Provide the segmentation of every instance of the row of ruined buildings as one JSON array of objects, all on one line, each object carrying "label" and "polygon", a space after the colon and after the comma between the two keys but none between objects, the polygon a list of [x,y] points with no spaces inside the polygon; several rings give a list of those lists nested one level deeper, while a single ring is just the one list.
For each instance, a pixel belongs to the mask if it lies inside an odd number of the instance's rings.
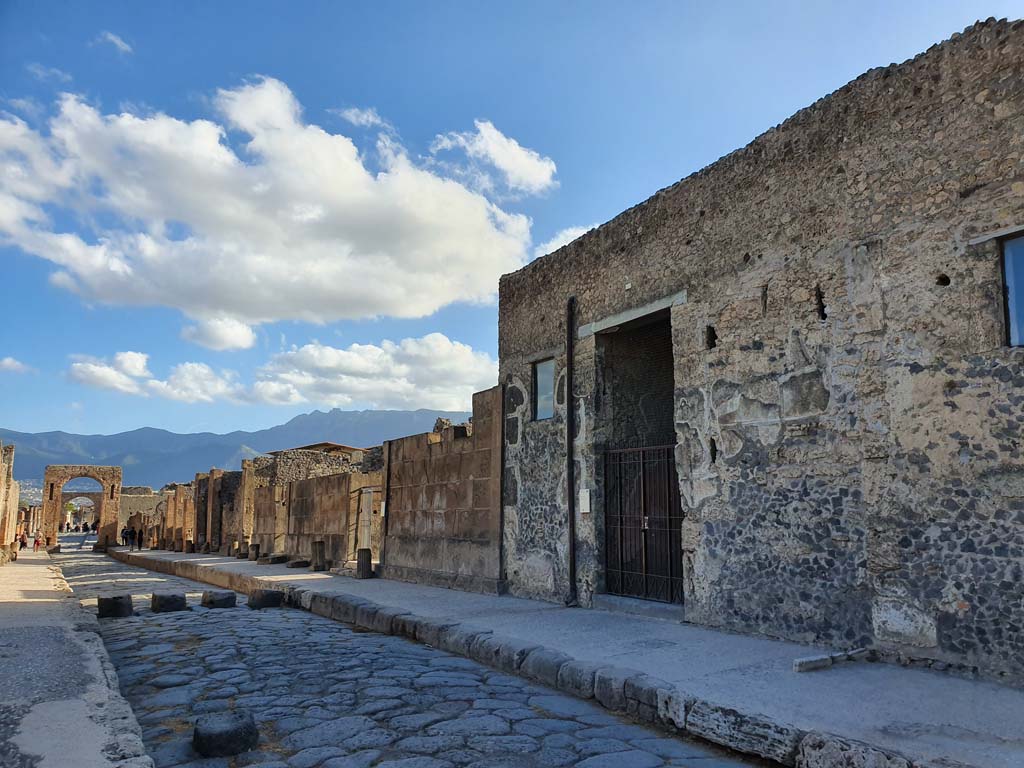
[{"label": "row of ruined buildings", "polygon": [[389,441],[377,451],[299,449],[247,461],[237,473],[215,470],[166,491],[150,537],[160,547],[229,553],[257,544],[261,551],[308,557],[319,540],[337,566],[369,542],[384,577],[589,606],[659,600],[686,622],[844,648],[868,646],[916,663],[942,665],[1020,684],[1024,678],[1024,25],[989,19],[903,63],[870,71],[736,151],[499,282],[499,385],[474,396],[472,422]]}]

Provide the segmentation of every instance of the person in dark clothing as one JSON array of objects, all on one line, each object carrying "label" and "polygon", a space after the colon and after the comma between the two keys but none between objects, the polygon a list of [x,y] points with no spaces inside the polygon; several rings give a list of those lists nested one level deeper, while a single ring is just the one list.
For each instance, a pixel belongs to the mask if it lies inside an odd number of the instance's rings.
[{"label": "person in dark clothing", "polygon": [[129,532],[127,526],[126,526],[121,529],[120,535],[122,543],[122,546],[128,546],[129,542]]},{"label": "person in dark clothing", "polygon": [[130,551],[135,549],[138,533],[133,525],[128,531],[127,536],[130,548]]},{"label": "person in dark clothing", "polygon": [[91,525],[91,532],[96,533],[98,529],[98,521],[94,521]]}]

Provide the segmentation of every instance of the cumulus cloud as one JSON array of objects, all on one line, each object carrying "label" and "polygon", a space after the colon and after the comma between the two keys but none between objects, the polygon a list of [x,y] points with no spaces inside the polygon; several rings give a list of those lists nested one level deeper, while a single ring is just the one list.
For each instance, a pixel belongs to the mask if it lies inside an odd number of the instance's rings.
[{"label": "cumulus cloud", "polygon": [[132,364],[126,356],[142,353],[117,353],[112,363],[92,358],[79,358],[70,368],[71,379],[88,386],[142,396],[152,395],[189,403],[219,401],[281,405],[313,403],[334,407],[405,408],[431,408],[445,410],[465,410],[471,407],[472,393],[494,385],[497,378],[497,363],[489,355],[437,332],[418,338],[407,338],[397,342],[385,340],[378,344],[354,344],[341,348],[314,342],[278,353],[259,369],[250,385],[240,382],[232,372],[218,372],[205,363],[187,362],[174,366],[165,380],[153,377],[146,368],[146,355]]},{"label": "cumulus cloud", "polygon": [[113,366],[115,369],[128,376],[135,377],[145,377],[151,375],[147,367],[148,359],[148,354],[132,351],[125,351],[116,353]]},{"label": "cumulus cloud", "polygon": [[37,62],[30,62],[25,65],[26,70],[34,77],[41,82],[48,82],[69,83],[72,79],[71,75],[57,68],[46,66]]},{"label": "cumulus cloud", "polygon": [[9,373],[27,373],[31,371],[30,366],[10,356],[0,358],[0,372]]},{"label": "cumulus cloud", "polygon": [[104,30],[93,40],[93,44],[110,44],[121,54],[129,54],[133,53],[133,48],[120,36],[112,32]]},{"label": "cumulus cloud", "polygon": [[388,127],[389,125],[378,113],[375,108],[361,108],[351,107],[346,109],[330,110],[329,111],[341,117],[353,125],[360,127]]},{"label": "cumulus cloud", "polygon": [[581,226],[569,227],[556,232],[552,238],[536,247],[534,251],[534,257],[538,258],[553,252],[573,241],[592,229],[598,225],[591,225],[589,226]]},{"label": "cumulus cloud", "polygon": [[475,120],[475,132],[454,132],[437,136],[431,147],[432,154],[454,149],[462,149],[469,158],[492,166],[500,172],[506,185],[511,191],[532,194],[544,192],[556,186],[556,164],[551,158],[543,156],[534,150],[521,146],[516,140],[505,135],[488,120]]},{"label": "cumulus cloud", "polygon": [[181,334],[183,338],[213,350],[244,349],[252,347],[255,342],[255,334],[251,327],[245,323],[230,317],[222,317],[202,319],[197,325],[185,327]]},{"label": "cumulus cloud", "polygon": [[[194,320],[185,336],[215,349],[250,345],[252,325],[288,319],[322,322],[379,316],[423,317],[455,301],[492,302],[499,274],[519,268],[529,255],[530,221],[525,215],[509,211],[437,167],[415,161],[391,133],[379,134],[374,150],[364,154],[350,138],[303,121],[301,105],[283,82],[267,78],[216,93],[216,119],[181,120],[165,114],[104,114],[78,96],[64,93],[46,127],[37,131],[12,114],[0,117],[0,240],[55,264],[52,283],[101,303],[173,306]],[[511,169],[509,157],[534,158],[542,171],[508,171],[519,188],[549,187],[555,164],[499,134],[507,154],[491,153]],[[55,222],[77,216],[78,227],[69,232]]]}]

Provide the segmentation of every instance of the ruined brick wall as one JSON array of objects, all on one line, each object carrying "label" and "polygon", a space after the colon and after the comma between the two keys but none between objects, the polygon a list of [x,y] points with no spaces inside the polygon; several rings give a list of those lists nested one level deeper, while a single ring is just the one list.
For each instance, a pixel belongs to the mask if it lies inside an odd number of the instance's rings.
[{"label": "ruined brick wall", "polygon": [[[18,510],[19,486],[17,482],[13,480],[13,469],[15,445],[4,446],[0,445],[0,554],[14,540],[18,526]],[[0,565],[7,561],[0,559]]]},{"label": "ruined brick wall", "polygon": [[261,554],[284,553],[285,536],[287,532],[288,510],[288,495],[289,485],[285,485],[264,486],[256,488],[254,502],[254,528],[250,542],[259,545]]},{"label": "ruined brick wall", "polygon": [[[1024,26],[994,21],[978,25],[906,63],[870,72],[738,150],[551,255],[503,278],[500,287],[500,372],[506,391],[506,564],[512,591],[560,601],[568,594],[564,455],[565,387],[564,309],[567,296],[577,296],[580,333],[575,362],[577,487],[592,492],[593,506],[578,510],[579,588],[584,604],[602,585],[602,515],[599,447],[611,428],[600,397],[604,368],[595,328],[633,309],[670,307],[673,338],[676,450],[684,523],[682,534],[686,616],[692,622],[842,647],[872,644],[918,659],[934,659],[1016,681],[1024,680],[1024,468],[1019,444],[1024,410],[1024,350],[1006,348],[998,236],[1024,227]],[[529,419],[530,363],[554,355],[559,375],[554,419],[537,423]]]},{"label": "ruined brick wall", "polygon": [[[310,558],[312,554],[312,541],[325,541],[326,557],[332,567],[354,560],[357,545],[359,514],[368,513],[379,521],[382,492],[382,472],[348,472],[306,479],[289,484],[286,532],[283,551],[295,557]],[[370,547],[374,560],[380,553],[380,540],[371,536]],[[370,495],[371,500],[368,506],[362,501],[364,492]]]},{"label": "ruined brick wall", "polygon": [[501,590],[500,534],[501,432],[501,387],[496,387],[473,395],[473,422],[467,426],[445,426],[440,433],[421,434],[390,441],[389,474],[384,572],[387,577],[478,591],[496,592]]},{"label": "ruined brick wall", "polygon": [[122,490],[121,502],[118,517],[118,533],[126,526],[135,526],[136,530],[142,530],[152,525],[159,512],[161,517],[165,509],[163,493],[154,493],[148,488],[144,489],[149,493],[143,494],[137,486],[131,494]]}]

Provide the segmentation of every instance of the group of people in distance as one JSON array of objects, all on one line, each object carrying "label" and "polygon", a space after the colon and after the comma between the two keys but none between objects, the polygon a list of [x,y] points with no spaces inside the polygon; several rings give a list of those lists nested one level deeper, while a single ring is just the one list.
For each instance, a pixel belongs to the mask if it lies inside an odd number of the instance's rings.
[{"label": "group of people in distance", "polygon": [[90,532],[95,533],[98,528],[98,522],[94,521],[91,525],[88,523],[77,524],[73,526],[70,522],[64,523],[59,526],[59,532],[64,533],[68,533],[73,532],[77,533],[84,532],[87,536]]}]

